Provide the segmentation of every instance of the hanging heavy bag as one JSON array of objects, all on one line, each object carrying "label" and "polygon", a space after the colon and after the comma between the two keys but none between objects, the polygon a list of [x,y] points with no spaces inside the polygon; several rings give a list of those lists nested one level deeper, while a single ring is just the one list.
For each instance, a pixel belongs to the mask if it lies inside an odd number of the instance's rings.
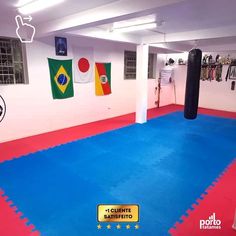
[{"label": "hanging heavy bag", "polygon": [[185,98],[184,117],[187,119],[195,119],[197,116],[198,107],[199,93],[201,69],[202,51],[199,49],[192,49],[189,53],[188,57],[188,61],[187,78],[186,85]]}]

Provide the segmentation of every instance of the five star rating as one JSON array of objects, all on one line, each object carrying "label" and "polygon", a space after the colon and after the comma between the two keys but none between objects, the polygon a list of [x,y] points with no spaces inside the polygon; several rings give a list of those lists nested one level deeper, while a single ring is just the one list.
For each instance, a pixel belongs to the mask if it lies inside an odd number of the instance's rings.
[{"label": "five star rating", "polygon": [[131,231],[133,230],[137,230],[140,228],[139,223],[139,205],[135,204],[131,205],[129,204],[109,205],[101,204],[97,206],[97,219],[98,223],[97,228],[99,230],[116,230],[120,231],[125,230]]},{"label": "five star rating", "polygon": [[129,224],[125,225],[118,224],[116,225],[109,224],[101,226],[103,225],[99,224],[98,223],[97,228],[98,230],[105,229],[109,230],[114,229],[120,230],[123,229],[130,230],[135,229],[133,230],[137,230],[141,227],[138,224],[132,225]]}]

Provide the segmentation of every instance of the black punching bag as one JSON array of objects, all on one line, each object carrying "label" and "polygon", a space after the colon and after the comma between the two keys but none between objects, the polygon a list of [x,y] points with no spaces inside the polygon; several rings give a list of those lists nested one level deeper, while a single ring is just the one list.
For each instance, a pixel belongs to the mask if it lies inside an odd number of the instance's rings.
[{"label": "black punching bag", "polygon": [[197,116],[198,109],[199,91],[200,81],[201,67],[202,51],[199,49],[194,49],[189,52],[188,61],[187,78],[186,85],[185,98],[184,117],[187,119],[195,119]]}]

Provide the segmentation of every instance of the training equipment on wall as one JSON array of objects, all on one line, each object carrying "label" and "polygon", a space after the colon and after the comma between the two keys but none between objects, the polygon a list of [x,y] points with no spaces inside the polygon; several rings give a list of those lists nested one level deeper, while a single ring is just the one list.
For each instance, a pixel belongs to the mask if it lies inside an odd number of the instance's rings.
[{"label": "training equipment on wall", "polygon": [[229,66],[227,71],[226,78],[225,78],[227,82],[228,79],[232,80],[236,80],[236,59],[235,59],[233,60],[232,60]]},{"label": "training equipment on wall", "polygon": [[161,86],[161,78],[159,74],[158,83],[157,87],[155,87],[155,95],[157,92],[157,101],[155,101],[155,105],[156,105],[158,109],[160,106],[160,100]]},{"label": "training equipment on wall", "polygon": [[199,93],[200,79],[201,71],[201,67],[202,51],[199,49],[192,49],[189,53],[188,57],[188,61],[187,78],[186,85],[185,98],[184,117],[187,119],[195,119],[197,116],[198,105]]},{"label": "training equipment on wall", "polygon": [[215,74],[215,78],[217,82],[221,82],[222,80],[222,68],[223,68],[222,64],[218,64],[217,66],[216,64]]},{"label": "training equipment on wall", "polygon": [[181,58],[179,58],[178,61],[178,65],[186,65],[188,63],[186,61]]},{"label": "training equipment on wall", "polygon": [[204,81],[208,79],[208,65],[202,65],[201,70],[201,75],[200,79]]},{"label": "training equipment on wall", "polygon": [[219,58],[219,63],[221,63],[223,65],[230,65],[230,64],[233,59],[229,56],[231,55],[226,55],[228,56],[223,56]]},{"label": "training equipment on wall", "polygon": [[48,58],[49,67],[50,71],[51,83],[52,94],[54,99],[63,99],[67,98],[75,96],[74,95],[73,85],[72,70],[72,60],[57,60]]},{"label": "training equipment on wall", "polygon": [[176,104],[176,92],[175,83],[173,77],[173,73],[174,71],[173,66],[175,62],[172,58],[168,58],[170,59],[166,62],[164,67],[160,70],[159,75],[158,81],[158,85],[155,89],[155,94],[157,91],[157,101],[155,101],[155,103],[159,109],[160,105],[160,103],[161,87],[164,86],[168,85],[172,83],[173,83],[174,87],[175,102]]},{"label": "training equipment on wall", "polygon": [[171,65],[167,64],[164,68],[161,69],[160,73],[161,85],[163,86],[167,85],[171,83],[173,79],[173,67]]},{"label": "training equipment on wall", "polygon": [[201,69],[201,75],[200,79],[203,81],[209,81],[216,80],[217,82],[221,82],[222,80],[222,65],[219,61],[220,57],[221,56],[217,55],[215,61],[213,59],[212,55],[208,56],[209,55],[205,55],[203,58]]},{"label": "training equipment on wall", "polygon": [[235,90],[235,81],[232,81],[231,86],[231,90]]}]

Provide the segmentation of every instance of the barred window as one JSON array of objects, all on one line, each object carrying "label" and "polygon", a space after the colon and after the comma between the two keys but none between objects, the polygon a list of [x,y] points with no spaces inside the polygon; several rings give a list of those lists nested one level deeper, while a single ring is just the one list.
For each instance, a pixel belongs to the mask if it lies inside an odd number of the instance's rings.
[{"label": "barred window", "polygon": [[[124,79],[136,79],[136,52],[132,51],[125,51],[124,54]],[[155,72],[156,64],[155,66],[156,61],[155,58],[155,54],[151,53],[149,53],[148,64],[148,79],[155,79]]]},{"label": "barred window", "polygon": [[27,84],[28,82],[24,65],[24,57],[25,59],[23,48],[21,43],[20,40],[11,38],[6,38],[0,37],[0,84],[5,84],[3,85],[12,84]]}]

